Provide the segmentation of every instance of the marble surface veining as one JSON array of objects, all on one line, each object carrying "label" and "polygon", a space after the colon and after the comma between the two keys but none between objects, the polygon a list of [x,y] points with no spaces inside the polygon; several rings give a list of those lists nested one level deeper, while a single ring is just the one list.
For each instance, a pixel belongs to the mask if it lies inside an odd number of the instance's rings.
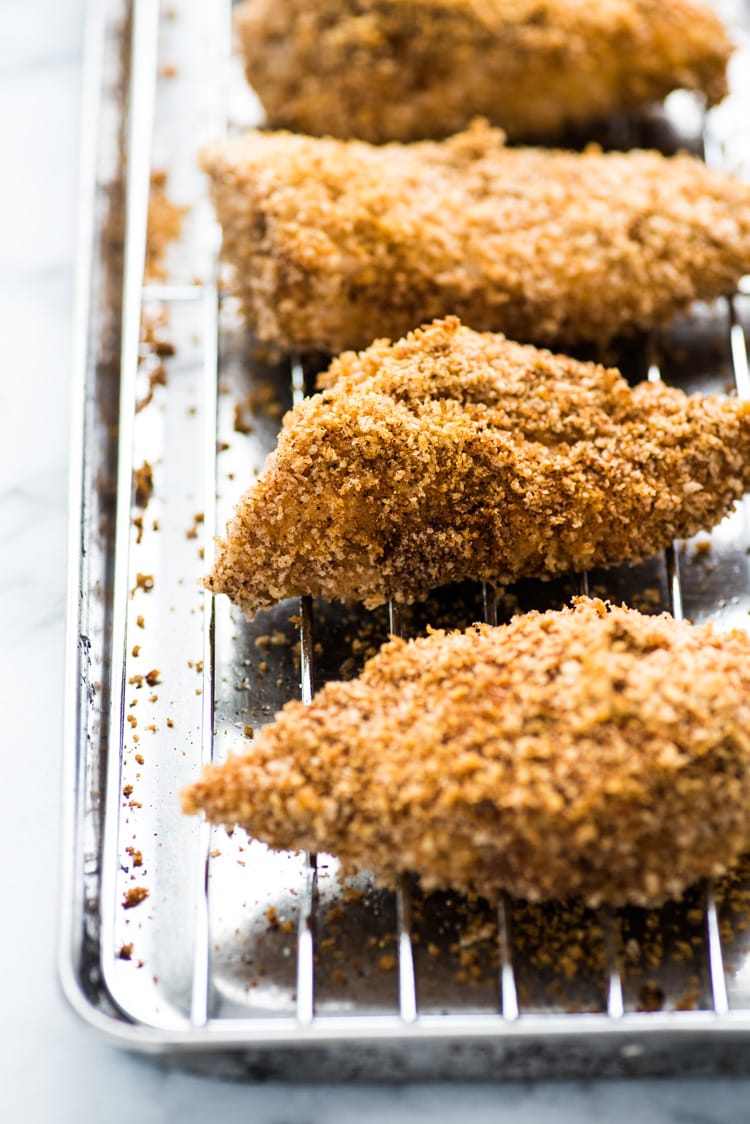
[{"label": "marble surface veining", "polygon": [[0,127],[3,174],[0,178],[0,338],[2,342],[0,405],[0,612],[4,635],[0,651],[0,680],[4,721],[0,822],[3,862],[3,920],[0,926],[0,963],[3,972],[0,1064],[1,1120],[33,1124],[202,1122],[210,1118],[264,1124],[347,1124],[351,1121],[413,1124],[466,1118],[473,1124],[606,1121],[683,1122],[750,1121],[750,1080],[654,1081],[381,1087],[298,1087],[233,1085],[166,1070],[119,1052],[77,1021],[60,996],[55,969],[66,553],[68,430],[78,144],[84,0],[0,0]]}]

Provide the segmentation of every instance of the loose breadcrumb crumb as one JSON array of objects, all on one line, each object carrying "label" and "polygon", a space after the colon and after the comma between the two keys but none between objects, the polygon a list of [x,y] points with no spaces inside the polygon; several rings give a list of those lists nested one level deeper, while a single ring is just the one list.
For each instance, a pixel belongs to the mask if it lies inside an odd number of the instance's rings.
[{"label": "loose breadcrumb crumb", "polygon": [[149,895],[149,890],[142,886],[140,887],[133,887],[125,892],[123,900],[123,908],[128,909],[134,908],[145,900]]},{"label": "loose breadcrumb crumb", "polygon": [[133,485],[134,501],[137,506],[145,509],[148,505],[149,501],[153,494],[154,485],[153,474],[153,469],[151,465],[148,461],[144,461],[143,465],[134,469],[133,476]]}]

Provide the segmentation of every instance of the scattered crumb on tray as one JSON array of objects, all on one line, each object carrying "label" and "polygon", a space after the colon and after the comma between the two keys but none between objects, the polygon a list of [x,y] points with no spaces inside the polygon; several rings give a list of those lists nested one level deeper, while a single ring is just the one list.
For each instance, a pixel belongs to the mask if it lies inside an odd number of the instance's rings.
[{"label": "scattered crumb on tray", "polygon": [[144,901],[149,895],[149,890],[142,886],[140,887],[133,887],[126,891],[123,898],[123,908],[128,909],[134,908]]},{"label": "scattered crumb on tray", "polygon": [[133,476],[133,487],[135,504],[139,507],[146,508],[153,494],[154,487],[153,472],[152,466],[148,461],[144,461],[142,465],[134,469]]}]

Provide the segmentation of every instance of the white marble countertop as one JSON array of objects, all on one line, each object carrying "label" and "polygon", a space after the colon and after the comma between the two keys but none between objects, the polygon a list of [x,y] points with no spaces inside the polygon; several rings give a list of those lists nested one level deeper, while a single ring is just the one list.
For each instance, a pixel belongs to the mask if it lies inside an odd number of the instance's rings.
[{"label": "white marble countertop", "polygon": [[391,1120],[395,1124],[450,1120],[464,1116],[475,1124],[494,1122],[677,1121],[697,1123],[750,1120],[750,1080],[653,1081],[380,1087],[233,1085],[160,1068],[119,1052],[78,1022],[60,995],[55,968],[65,590],[69,389],[77,177],[77,149],[84,0],[2,0],[0,7],[0,127],[5,173],[0,181],[0,329],[5,367],[0,383],[0,619],[6,623],[0,663],[6,725],[0,817],[4,859],[4,923],[0,928],[0,960],[4,974],[0,1080],[3,1120],[42,1124],[84,1120],[95,1122],[204,1122],[208,1117],[265,1124]]}]

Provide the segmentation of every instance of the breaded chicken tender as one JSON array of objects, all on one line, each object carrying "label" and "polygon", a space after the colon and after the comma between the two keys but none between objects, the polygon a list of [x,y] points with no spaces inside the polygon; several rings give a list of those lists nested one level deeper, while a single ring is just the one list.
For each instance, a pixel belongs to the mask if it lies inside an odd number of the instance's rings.
[{"label": "breaded chicken tender", "polygon": [[631,389],[618,372],[470,330],[451,317],[417,331],[395,344],[380,340],[361,354],[347,353],[335,360],[324,379],[330,387],[295,406],[285,417],[278,445],[257,482],[243,497],[220,545],[208,588],[226,593],[249,614],[279,599],[304,594],[377,604],[389,598],[410,601],[445,583],[472,578],[503,585],[521,577],[541,577],[650,556],[673,540],[716,525],[750,484],[750,403],[707,396],[688,397],[680,390],[648,382]]},{"label": "breaded chicken tender", "polygon": [[676,896],[701,877],[721,874],[750,847],[750,639],[745,633],[715,634],[711,629],[580,598],[573,609],[527,614],[498,629],[479,624],[462,633],[437,632],[410,642],[392,638],[354,681],[327,683],[308,707],[294,700],[256,738],[245,754],[206,769],[203,778],[183,795],[186,812],[204,811],[210,821],[242,827],[274,848],[333,852],[348,870],[371,870],[387,881],[403,869],[419,872],[425,888],[448,887],[490,895],[499,888],[531,900],[581,896],[591,903],[654,905]]},{"label": "breaded chicken tender", "polygon": [[720,19],[707,5],[686,0],[453,0],[285,0],[248,0],[237,10],[237,25],[249,80],[262,101],[269,124],[311,134],[361,138],[373,142],[443,137],[464,127],[474,115],[485,115],[514,138],[552,136],[570,124],[583,125],[619,112],[636,110],[680,87],[703,91],[711,103],[726,94],[725,68],[732,48]]},{"label": "breaded chicken tender", "polygon": [[733,290],[739,278],[750,269],[750,188],[686,155],[668,158],[653,152],[585,153],[504,147],[502,134],[480,123],[447,141],[376,147],[364,143],[256,132],[208,147],[202,157],[224,233],[224,250],[245,315],[259,339],[280,347],[329,352],[365,347],[379,335],[397,338],[420,323],[453,313],[479,329],[501,331],[513,338],[555,346],[584,340],[605,341],[618,334],[665,323],[696,299],[710,299]]}]

